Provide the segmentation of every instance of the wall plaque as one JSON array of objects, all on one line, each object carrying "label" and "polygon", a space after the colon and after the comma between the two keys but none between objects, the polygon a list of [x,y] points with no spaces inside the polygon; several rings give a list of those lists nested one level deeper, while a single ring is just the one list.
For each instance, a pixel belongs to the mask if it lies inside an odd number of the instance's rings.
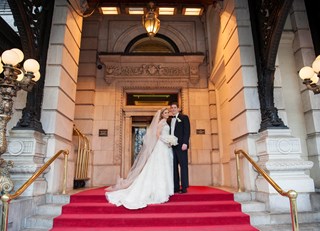
[{"label": "wall plaque", "polygon": [[205,134],[205,129],[196,129],[196,134],[200,134],[201,135]]},{"label": "wall plaque", "polygon": [[99,135],[100,137],[103,136],[105,137],[108,136],[108,129],[99,129]]}]

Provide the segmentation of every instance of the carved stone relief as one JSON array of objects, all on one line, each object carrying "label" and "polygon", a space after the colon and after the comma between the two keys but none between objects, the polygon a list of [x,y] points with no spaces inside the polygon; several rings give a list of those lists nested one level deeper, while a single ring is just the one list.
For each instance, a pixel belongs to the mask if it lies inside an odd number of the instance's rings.
[{"label": "carved stone relief", "polygon": [[203,61],[204,57],[203,55],[169,56],[133,56],[111,55],[99,55],[100,61],[104,64],[105,68],[105,80],[107,84],[111,84],[115,80],[119,80],[123,79],[130,80],[130,79],[137,80],[137,78],[162,78],[167,81],[168,77],[171,80],[179,80],[184,79],[189,81],[193,84],[197,84],[200,78],[199,70],[199,66]]}]

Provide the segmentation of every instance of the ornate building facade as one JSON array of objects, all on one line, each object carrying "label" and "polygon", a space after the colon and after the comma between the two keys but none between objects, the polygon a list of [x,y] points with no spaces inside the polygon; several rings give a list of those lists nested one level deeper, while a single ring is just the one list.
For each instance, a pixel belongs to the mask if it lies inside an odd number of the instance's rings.
[{"label": "ornate building facade", "polygon": [[[319,96],[315,95],[303,85],[297,74],[302,66],[311,65],[316,53],[308,20],[307,8],[303,0],[285,1],[250,1],[245,0],[193,1],[205,8],[201,16],[183,16],[181,12],[171,16],[158,16],[162,23],[156,37],[149,39],[141,23],[141,15],[129,15],[125,13],[125,1],[119,1],[121,11],[120,15],[103,15],[95,1],[88,1],[87,8],[82,5],[82,1],[70,1],[56,0],[53,7],[51,27],[48,33],[47,53],[40,92],[32,93],[43,100],[35,103],[40,111],[37,115],[41,126],[34,129],[20,125],[31,94],[20,93],[14,102],[15,112],[8,126],[8,151],[3,158],[15,161],[16,165],[12,170],[12,178],[18,188],[36,169],[61,149],[69,149],[67,190],[73,190],[77,155],[77,138],[73,132],[74,124],[89,140],[91,149],[86,187],[106,186],[114,183],[119,175],[125,177],[132,165],[135,146],[133,128],[146,125],[156,110],[168,104],[169,100],[128,100],[136,95],[173,97],[179,102],[184,113],[189,115],[191,124],[191,135],[189,155],[189,166],[190,184],[237,188],[237,180],[234,150],[245,149],[257,163],[285,190],[295,189],[299,194],[298,207],[301,211],[311,210],[310,194],[320,188],[320,151]],[[241,179],[244,183],[243,190],[260,193],[260,200],[267,203],[269,211],[280,211],[284,209],[279,200],[274,189],[256,173],[247,160],[241,159]],[[36,197],[50,193],[61,192],[63,185],[63,160],[58,159],[50,168],[24,195]],[[93,15],[83,17],[93,9]],[[160,6],[166,1],[159,1]]]}]

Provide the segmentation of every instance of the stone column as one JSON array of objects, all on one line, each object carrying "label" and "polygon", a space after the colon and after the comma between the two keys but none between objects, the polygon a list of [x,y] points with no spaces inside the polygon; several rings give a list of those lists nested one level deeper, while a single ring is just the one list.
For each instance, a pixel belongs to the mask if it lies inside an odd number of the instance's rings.
[{"label": "stone column", "polygon": [[[4,158],[7,160],[11,160],[14,162],[14,166],[10,172],[12,180],[14,184],[14,191],[18,190],[37,170],[43,166],[44,162],[46,146],[45,135],[39,132],[31,130],[11,130],[8,139],[8,144],[7,153],[4,154]],[[34,183],[29,186],[22,196],[33,196],[42,195],[47,192],[47,182],[43,176],[43,174],[41,174]],[[44,173],[48,172],[49,167]]]},{"label": "stone column", "polygon": [[[310,210],[311,206],[308,192],[314,192],[314,182],[306,172],[312,168],[313,164],[311,161],[306,161],[301,158],[301,148],[300,139],[292,136],[290,129],[270,129],[265,131],[261,132],[260,137],[256,142],[257,147],[258,165],[264,169],[269,175],[284,191],[293,190],[298,191],[298,211],[303,211]],[[289,209],[289,202],[288,198],[280,196],[272,186],[260,175],[259,175],[256,181],[256,185],[259,192],[265,192],[257,195],[258,199],[261,199],[267,202],[268,208],[272,211],[281,211]]]},{"label": "stone column", "polygon": [[[314,179],[316,188],[319,190],[320,186],[320,126],[319,122],[320,110],[320,98],[316,96],[310,91],[306,87],[299,79],[300,85],[300,92],[302,101],[306,127],[306,134],[307,132],[306,140],[308,152],[309,160],[313,161],[314,165],[310,173],[311,177]],[[313,44],[309,25],[306,11],[304,2],[294,1],[292,7],[292,11],[290,15],[291,23],[294,27],[293,29],[294,35],[293,47],[297,72],[304,66],[310,66],[316,57]]]}]

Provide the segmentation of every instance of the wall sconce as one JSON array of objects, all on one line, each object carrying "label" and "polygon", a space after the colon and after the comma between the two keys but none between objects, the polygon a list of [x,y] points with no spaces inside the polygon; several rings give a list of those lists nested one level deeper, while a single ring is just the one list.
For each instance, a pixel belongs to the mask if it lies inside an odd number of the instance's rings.
[{"label": "wall sconce", "polygon": [[320,54],[314,61],[312,64],[312,67],[306,66],[300,69],[299,74],[300,78],[303,80],[303,84],[305,84],[309,90],[313,91],[314,94],[319,94],[320,92],[320,86],[318,85],[317,84],[319,80],[320,64]]},{"label": "wall sconce", "polygon": [[144,15],[142,17],[142,23],[145,28],[147,32],[149,37],[152,37],[159,31],[160,27],[160,20],[156,17],[158,17],[158,15],[155,11],[154,4],[153,2],[150,2],[147,8],[148,12]]}]

